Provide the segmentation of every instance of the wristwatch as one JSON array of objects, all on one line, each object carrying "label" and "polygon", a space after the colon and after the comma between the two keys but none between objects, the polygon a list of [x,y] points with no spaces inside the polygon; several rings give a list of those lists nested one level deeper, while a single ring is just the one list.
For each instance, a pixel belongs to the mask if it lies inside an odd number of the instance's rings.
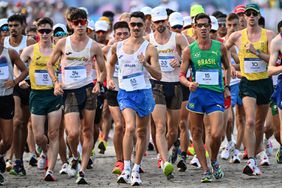
[{"label": "wristwatch", "polygon": [[231,89],[229,85],[225,85],[225,89],[226,88],[230,89],[228,90],[231,91]]},{"label": "wristwatch", "polygon": [[256,55],[257,56],[261,54],[261,51],[260,50],[256,50],[255,56]]}]

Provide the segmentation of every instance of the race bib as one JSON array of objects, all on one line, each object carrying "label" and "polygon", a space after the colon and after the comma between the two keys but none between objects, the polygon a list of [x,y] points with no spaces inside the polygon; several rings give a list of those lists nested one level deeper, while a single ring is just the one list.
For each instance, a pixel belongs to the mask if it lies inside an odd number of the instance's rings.
[{"label": "race bib", "polygon": [[127,91],[133,91],[141,89],[144,89],[146,87],[145,78],[144,80],[144,75],[141,71],[140,73],[137,73],[125,76],[122,77],[122,81],[124,86],[124,89]]},{"label": "race bib", "polygon": [[117,64],[115,64],[115,68],[114,72],[113,77],[117,78],[118,77],[119,65]]},{"label": "race bib", "polygon": [[159,59],[160,67],[162,72],[171,72],[175,69],[172,67],[171,68],[170,62],[174,59],[176,58],[173,56],[160,56]]},{"label": "race bib", "polygon": [[35,78],[35,84],[39,86],[52,86],[52,81],[49,75],[47,70],[35,70],[35,74],[34,72]]},{"label": "race bib", "polygon": [[207,85],[218,85],[219,83],[219,74],[218,70],[206,70],[204,71],[196,71],[196,81],[198,84]]},{"label": "race bib", "polygon": [[8,64],[6,63],[1,63],[0,66],[0,80],[7,80],[9,77],[9,71]]},{"label": "race bib", "polygon": [[267,64],[262,60],[258,58],[245,58],[244,61],[244,69],[245,73],[257,73],[266,72],[267,68]]},{"label": "race bib", "polygon": [[85,66],[73,66],[71,67],[65,67],[64,72],[64,83],[67,84],[71,84],[76,83],[85,79],[86,79],[87,75],[86,74],[86,70]]}]

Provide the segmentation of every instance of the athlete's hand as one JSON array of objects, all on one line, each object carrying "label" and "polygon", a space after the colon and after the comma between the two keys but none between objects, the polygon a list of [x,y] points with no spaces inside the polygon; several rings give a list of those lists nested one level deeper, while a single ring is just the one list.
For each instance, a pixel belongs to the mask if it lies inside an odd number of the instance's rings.
[{"label": "athlete's hand", "polygon": [[31,86],[24,80],[20,82],[19,85],[20,88],[25,89],[29,88]]},{"label": "athlete's hand", "polygon": [[59,95],[63,95],[63,90],[60,83],[56,81],[54,84],[54,95],[57,96]]},{"label": "athlete's hand", "polygon": [[173,68],[181,66],[180,65],[180,61],[176,58],[170,61],[170,66]]},{"label": "athlete's hand", "polygon": [[189,90],[192,92],[194,92],[197,88],[199,85],[197,82],[190,82],[189,85]]},{"label": "athlete's hand", "polygon": [[245,45],[247,51],[253,54],[256,54],[256,50],[253,45],[252,43],[249,43]]},{"label": "athlete's hand", "polygon": [[138,55],[137,56],[139,63],[140,63],[145,67],[146,66],[145,57],[143,53],[142,53]]},{"label": "athlete's hand", "polygon": [[109,90],[114,90],[115,88],[115,84],[113,80],[112,79],[107,81],[107,86]]},{"label": "athlete's hand", "polygon": [[8,89],[15,87],[15,85],[16,85],[14,80],[7,80],[4,82],[4,86],[7,90]]},{"label": "athlete's hand", "polygon": [[95,85],[93,88],[92,92],[95,94],[99,94],[100,92],[100,85],[97,81]]},{"label": "athlete's hand", "polygon": [[231,66],[231,76],[234,80],[236,77],[236,71],[235,67]]},{"label": "athlete's hand", "polygon": [[225,87],[224,92],[224,98],[230,97],[231,95],[229,88]]},{"label": "athlete's hand", "polygon": [[236,77],[238,78],[242,78],[242,75],[240,71],[236,71]]}]

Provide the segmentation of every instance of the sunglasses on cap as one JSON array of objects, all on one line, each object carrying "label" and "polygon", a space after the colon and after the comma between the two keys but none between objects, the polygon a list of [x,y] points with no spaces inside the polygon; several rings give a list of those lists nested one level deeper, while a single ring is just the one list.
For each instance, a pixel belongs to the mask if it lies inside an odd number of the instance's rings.
[{"label": "sunglasses on cap", "polygon": [[258,16],[259,13],[254,11],[246,11],[245,14],[248,18],[249,17],[252,15],[255,17]]},{"label": "sunglasses on cap", "polygon": [[196,23],[195,26],[199,28],[202,28],[204,25],[204,28],[206,28],[210,27],[210,24],[208,23]]},{"label": "sunglasses on cap", "polygon": [[41,34],[45,34],[44,33],[48,34],[52,32],[52,29],[38,29],[40,30],[36,30]]},{"label": "sunglasses on cap", "polygon": [[132,27],[136,27],[137,26],[139,28],[143,27],[143,23],[139,22],[131,22],[130,25]]},{"label": "sunglasses on cap", "polygon": [[0,31],[7,32],[9,31],[9,29],[8,25],[5,25],[1,27],[0,30]]},{"label": "sunglasses on cap", "polygon": [[181,25],[176,25],[171,28],[175,29],[179,29],[179,30],[183,28],[183,26]]},{"label": "sunglasses on cap", "polygon": [[63,37],[67,36],[67,33],[62,31],[59,31],[55,33],[54,36],[55,37]]},{"label": "sunglasses on cap", "polygon": [[80,19],[76,20],[72,20],[71,22],[76,26],[78,26],[80,24],[82,26],[86,25],[87,21],[87,19]]}]

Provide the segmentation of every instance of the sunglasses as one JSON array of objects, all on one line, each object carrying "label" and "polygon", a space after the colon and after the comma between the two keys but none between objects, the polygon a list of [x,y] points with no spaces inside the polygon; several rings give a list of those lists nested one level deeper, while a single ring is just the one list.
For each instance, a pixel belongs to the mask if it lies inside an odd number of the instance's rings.
[{"label": "sunglasses", "polygon": [[9,31],[9,29],[8,25],[5,25],[1,27],[0,30],[0,31],[7,32]]},{"label": "sunglasses", "polygon": [[38,29],[40,30],[36,30],[41,34],[45,34],[43,33],[48,34],[52,32],[52,29]]},{"label": "sunglasses", "polygon": [[176,29],[182,30],[181,29],[184,27],[182,25],[176,25],[171,28]]},{"label": "sunglasses", "polygon": [[75,26],[78,26],[80,24],[82,26],[86,25],[87,21],[86,19],[80,19],[71,21]]},{"label": "sunglasses", "polygon": [[248,18],[249,17],[252,15],[255,17],[258,16],[259,13],[254,11],[249,11],[245,12],[245,14]]},{"label": "sunglasses", "polygon": [[55,37],[63,37],[67,36],[67,33],[62,31],[59,31],[55,33],[54,36]]},{"label": "sunglasses", "polygon": [[119,36],[123,36],[121,35],[127,36],[130,34],[127,32],[117,32],[116,35]]},{"label": "sunglasses", "polygon": [[20,25],[18,24],[9,24],[8,26],[9,28],[14,27],[18,27]]},{"label": "sunglasses", "polygon": [[210,24],[208,23],[196,23],[196,25],[195,23],[196,27],[201,28],[203,27],[206,28],[210,27]]},{"label": "sunglasses", "polygon": [[143,27],[143,23],[139,22],[132,22],[131,21],[130,26],[134,28],[135,27],[137,26],[139,28]]}]

